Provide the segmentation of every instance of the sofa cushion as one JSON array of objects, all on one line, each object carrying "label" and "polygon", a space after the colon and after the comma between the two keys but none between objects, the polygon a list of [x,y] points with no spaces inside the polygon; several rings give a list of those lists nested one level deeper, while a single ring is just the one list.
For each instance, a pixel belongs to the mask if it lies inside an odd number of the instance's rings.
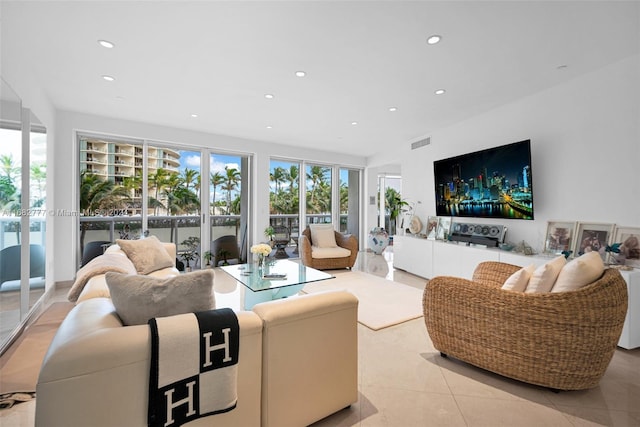
[{"label": "sofa cushion", "polygon": [[535,264],[530,265],[522,268],[514,273],[507,279],[501,289],[522,292],[524,292],[532,275],[535,270]]},{"label": "sofa cushion", "polygon": [[215,302],[213,288],[214,273],[212,269],[207,269],[162,279],[140,275],[131,275],[109,272],[105,275],[106,281],[114,307],[125,325],[146,324],[149,319],[206,310],[215,309]]},{"label": "sofa cushion", "polygon": [[351,256],[351,251],[347,249],[340,247],[323,247],[325,248],[320,247],[312,246],[312,258],[318,259],[337,258],[343,258]]},{"label": "sofa cushion", "polygon": [[527,293],[542,293],[551,291],[552,288],[561,270],[566,263],[566,259],[562,254],[552,260],[538,267],[533,273],[525,291]]},{"label": "sofa cushion", "polygon": [[173,266],[173,260],[160,241],[154,236],[150,236],[139,240],[127,240],[119,239],[115,241],[121,249],[125,252],[127,256],[132,262],[139,274],[146,274],[164,268]]},{"label": "sofa cushion", "polygon": [[332,224],[309,224],[310,229],[312,245],[322,248],[334,248],[338,246],[336,242],[334,230]]},{"label": "sofa cushion", "polygon": [[552,289],[552,292],[563,292],[578,289],[595,281],[602,276],[605,268],[600,253],[593,251],[576,258],[569,262],[562,268]]}]

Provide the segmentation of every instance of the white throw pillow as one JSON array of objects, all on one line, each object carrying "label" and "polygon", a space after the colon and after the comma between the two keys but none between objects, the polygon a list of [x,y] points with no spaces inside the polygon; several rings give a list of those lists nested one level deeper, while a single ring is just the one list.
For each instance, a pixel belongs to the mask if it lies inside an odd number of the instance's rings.
[{"label": "white throw pillow", "polygon": [[138,240],[128,240],[118,239],[116,242],[120,248],[124,251],[136,268],[139,274],[146,274],[164,268],[173,266],[173,260],[165,248],[162,242],[154,236],[150,236],[146,238]]},{"label": "white throw pillow", "polygon": [[334,231],[332,224],[309,224],[311,235],[312,245],[322,248],[326,248],[337,247]]},{"label": "white throw pillow", "polygon": [[535,264],[530,265],[522,268],[514,273],[507,279],[502,287],[503,290],[507,290],[520,292],[524,292],[529,282],[530,278],[535,270]]},{"label": "white throw pillow", "polygon": [[602,276],[605,268],[603,261],[599,252],[592,251],[572,260],[565,265],[560,272],[555,284],[552,289],[552,292],[563,292],[578,289],[595,281]]},{"label": "white throw pillow", "polygon": [[132,325],[147,324],[148,320],[152,318],[209,310],[215,308],[215,299],[213,289],[214,273],[212,268],[162,279],[141,275],[129,275],[112,272],[107,272],[105,276],[111,298],[117,313],[125,325]]},{"label": "white throw pillow", "polygon": [[532,275],[525,291],[527,293],[541,293],[550,292],[561,270],[566,263],[565,255],[561,255],[542,265],[535,270]]}]

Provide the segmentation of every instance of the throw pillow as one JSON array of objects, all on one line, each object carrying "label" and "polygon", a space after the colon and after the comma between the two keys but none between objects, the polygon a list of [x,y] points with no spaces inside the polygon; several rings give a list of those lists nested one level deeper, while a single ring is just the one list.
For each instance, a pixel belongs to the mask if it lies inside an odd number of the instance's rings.
[{"label": "throw pillow", "polygon": [[532,275],[535,270],[535,266],[536,265],[532,264],[519,270],[514,273],[507,279],[502,287],[503,290],[508,290],[513,291],[524,292]]},{"label": "throw pillow", "polygon": [[150,236],[146,238],[138,240],[125,240],[119,239],[115,241],[121,249],[126,253],[127,257],[131,260],[139,274],[146,274],[164,268],[173,266],[173,261],[160,240],[154,236]]},{"label": "throw pillow", "polygon": [[572,260],[565,265],[560,272],[555,284],[552,289],[552,292],[563,292],[578,289],[595,281],[602,276],[605,267],[602,259],[600,253],[596,251],[592,251]]},{"label": "throw pillow", "polygon": [[152,318],[209,310],[215,308],[215,300],[213,288],[214,273],[212,269],[207,269],[162,279],[140,275],[128,275],[109,271],[105,276],[113,304],[117,313],[125,325],[134,325],[145,324]]},{"label": "throw pillow", "polygon": [[337,247],[334,230],[332,224],[310,224],[311,239],[313,245],[322,248],[328,248]]},{"label": "throw pillow", "polygon": [[532,275],[525,291],[527,293],[542,293],[551,291],[552,288],[563,266],[566,264],[565,256],[561,255],[542,265],[535,270]]}]

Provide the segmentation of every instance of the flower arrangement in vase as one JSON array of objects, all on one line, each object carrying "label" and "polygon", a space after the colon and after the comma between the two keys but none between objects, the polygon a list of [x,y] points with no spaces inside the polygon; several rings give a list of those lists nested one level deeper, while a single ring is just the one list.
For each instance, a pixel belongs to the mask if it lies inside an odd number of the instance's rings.
[{"label": "flower arrangement in vase", "polygon": [[261,269],[264,265],[266,257],[271,253],[272,247],[268,244],[262,243],[251,246],[250,251],[258,256],[258,265]]}]

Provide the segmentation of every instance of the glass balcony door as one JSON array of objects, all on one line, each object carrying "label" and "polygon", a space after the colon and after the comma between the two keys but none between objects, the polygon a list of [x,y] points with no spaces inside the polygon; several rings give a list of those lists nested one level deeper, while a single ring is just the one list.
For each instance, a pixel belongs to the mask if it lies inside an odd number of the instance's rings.
[{"label": "glass balcony door", "polygon": [[45,240],[46,222],[48,214],[46,203],[46,153],[47,147],[46,130],[30,110],[22,107],[20,97],[1,79],[0,93],[0,256],[0,351],[4,351],[19,331],[33,308],[40,300],[45,291]]},{"label": "glass balcony door", "polygon": [[[248,204],[247,177],[249,170],[249,156],[214,153],[210,150],[139,140],[126,140],[100,136],[79,135],[81,185],[80,190],[80,240],[81,266],[102,253],[104,247],[118,239],[136,239],[153,234],[162,241],[176,243],[178,269],[198,269],[214,261],[214,255],[213,241],[222,236],[234,236],[237,246],[235,262],[246,259],[246,239]],[[227,258],[233,254],[223,254]]]}]

